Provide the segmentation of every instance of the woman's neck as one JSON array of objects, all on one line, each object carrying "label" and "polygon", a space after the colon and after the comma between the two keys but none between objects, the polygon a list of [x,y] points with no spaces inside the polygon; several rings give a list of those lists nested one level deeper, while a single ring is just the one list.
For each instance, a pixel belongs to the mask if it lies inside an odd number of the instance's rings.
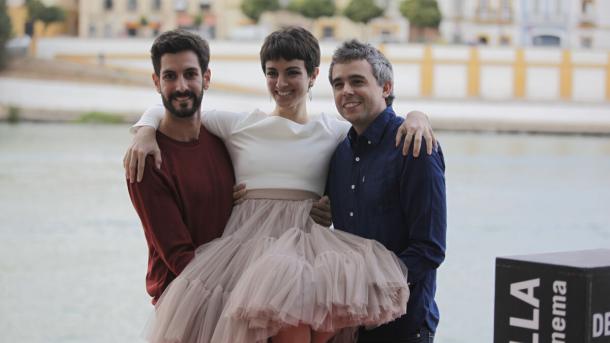
[{"label": "woman's neck", "polygon": [[294,107],[281,107],[277,106],[271,113],[271,115],[276,115],[295,122],[301,124],[306,124],[308,121],[308,116],[307,111],[306,104],[302,104]]}]

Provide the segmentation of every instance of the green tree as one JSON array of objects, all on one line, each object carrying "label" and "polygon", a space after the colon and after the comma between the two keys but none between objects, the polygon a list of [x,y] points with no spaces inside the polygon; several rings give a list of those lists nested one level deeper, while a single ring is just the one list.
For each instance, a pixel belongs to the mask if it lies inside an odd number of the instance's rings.
[{"label": "green tree", "polygon": [[44,9],[45,5],[39,0],[26,0],[26,6],[28,13],[29,20],[37,20],[40,14]]},{"label": "green tree", "polygon": [[345,16],[354,22],[361,23],[368,23],[372,19],[380,16],[383,14],[384,10],[375,4],[374,0],[351,0],[343,12]]},{"label": "green tree", "polygon": [[57,6],[45,6],[44,10],[40,14],[38,18],[41,21],[45,24],[45,29],[49,25],[55,22],[63,22],[65,19],[65,13],[63,9]]},{"label": "green tree", "polygon": [[197,28],[201,27],[201,26],[203,23],[203,16],[200,14],[199,14],[194,18],[193,23],[193,25]]},{"label": "green tree", "polygon": [[298,13],[308,18],[316,19],[323,16],[332,16],[336,13],[336,8],[333,0],[294,0],[288,5],[288,10]]},{"label": "green tree", "polygon": [[44,23],[46,29],[51,23],[58,22],[63,22],[65,19],[65,14],[64,10],[60,7],[56,6],[47,6],[43,4],[40,0],[26,0],[26,6],[28,10],[29,19],[31,22],[35,22],[39,20]]},{"label": "green tree", "polygon": [[6,44],[11,36],[12,30],[10,18],[7,13],[6,0],[0,0],[0,69],[5,68],[8,58],[6,48]]},{"label": "green tree", "polygon": [[436,0],[404,0],[400,6],[400,11],[404,17],[406,17],[409,21],[410,26],[422,29],[425,28],[439,29],[438,28],[442,19],[442,16]]},{"label": "green tree", "polygon": [[241,9],[244,14],[249,18],[256,22],[260,19],[260,17],[264,12],[269,11],[275,11],[280,8],[278,0],[242,0],[241,5]]}]

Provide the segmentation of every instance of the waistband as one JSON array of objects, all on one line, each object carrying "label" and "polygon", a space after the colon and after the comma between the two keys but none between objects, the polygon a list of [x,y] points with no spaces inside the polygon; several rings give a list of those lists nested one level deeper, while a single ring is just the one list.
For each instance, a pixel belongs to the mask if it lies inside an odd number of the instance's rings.
[{"label": "waistband", "polygon": [[285,189],[253,189],[247,191],[243,199],[263,199],[286,200],[308,200],[310,199],[317,200],[321,197],[319,195],[313,192],[303,190]]}]

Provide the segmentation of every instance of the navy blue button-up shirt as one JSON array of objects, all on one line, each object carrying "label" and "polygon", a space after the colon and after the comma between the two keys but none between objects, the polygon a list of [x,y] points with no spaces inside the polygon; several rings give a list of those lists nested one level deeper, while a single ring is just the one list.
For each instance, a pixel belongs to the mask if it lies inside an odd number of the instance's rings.
[{"label": "navy blue button-up shirt", "polygon": [[410,296],[405,316],[373,330],[360,330],[360,341],[389,342],[405,339],[417,333],[424,325],[434,332],[439,321],[439,312],[434,298],[436,287],[436,268],[444,261],[446,241],[446,202],[443,155],[440,147],[430,155],[425,154],[425,141],[422,146],[423,153],[415,159],[410,152],[405,158],[401,149],[395,147],[395,135],[403,119],[396,116],[392,108],[388,106],[360,136],[351,128],[346,138],[335,151],[330,166],[327,189],[332,205],[332,218],[334,227],[366,238],[377,240],[401,259],[407,267]]}]

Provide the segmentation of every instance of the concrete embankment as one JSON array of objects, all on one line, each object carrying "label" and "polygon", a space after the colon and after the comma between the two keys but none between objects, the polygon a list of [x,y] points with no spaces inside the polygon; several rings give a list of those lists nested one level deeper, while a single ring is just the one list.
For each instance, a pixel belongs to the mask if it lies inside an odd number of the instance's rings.
[{"label": "concrete embankment", "polygon": [[[11,118],[30,121],[54,122],[91,121],[114,122],[133,122],[148,106],[161,102],[152,84],[150,77],[142,74],[107,68],[97,68],[57,61],[42,60],[29,60],[13,66],[0,75],[0,120]],[[436,129],[454,130],[602,134],[610,134],[610,105],[605,103],[547,102],[499,102],[468,100],[445,101],[405,98],[395,101],[394,108],[400,114],[415,109],[423,111],[429,115]],[[204,108],[240,111],[250,111],[254,109],[272,110],[273,104],[269,97],[245,92],[238,87],[234,89],[230,86],[212,82],[211,90],[204,96]],[[311,113],[337,113],[330,93],[328,97],[316,95],[308,105]]]}]

